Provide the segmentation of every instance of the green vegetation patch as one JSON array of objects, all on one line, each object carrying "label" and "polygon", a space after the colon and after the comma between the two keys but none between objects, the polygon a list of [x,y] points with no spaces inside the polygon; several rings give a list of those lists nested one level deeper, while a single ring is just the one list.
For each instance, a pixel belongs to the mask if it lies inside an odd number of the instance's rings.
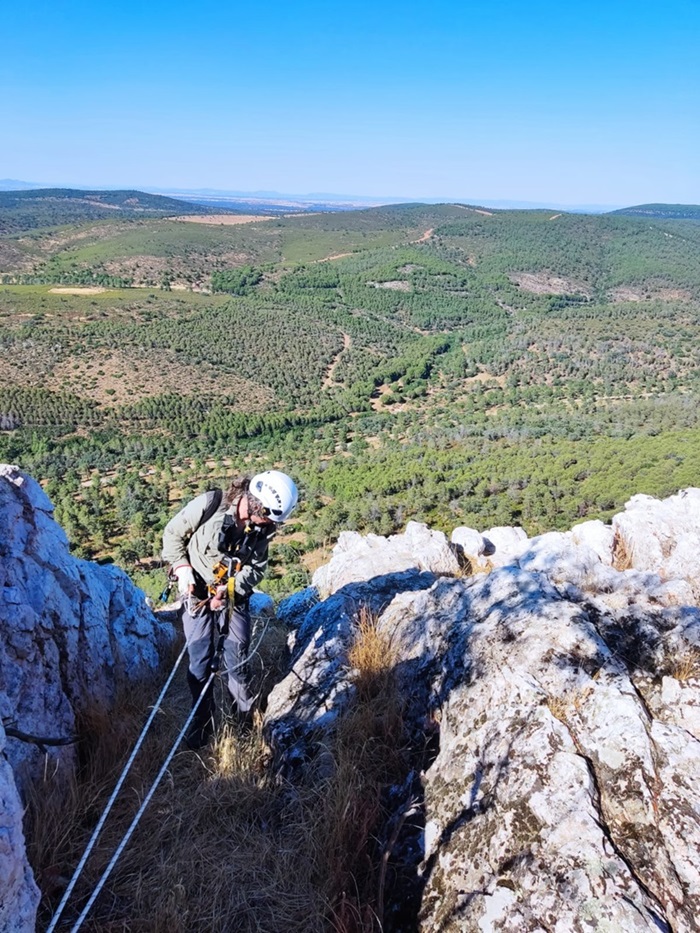
[{"label": "green vegetation patch", "polygon": [[[607,518],[637,491],[666,496],[682,485],[700,485],[696,467],[700,427],[700,273],[697,261],[700,227],[691,220],[484,210],[458,205],[410,205],[344,214],[286,217],[248,225],[208,227],[159,219],[104,221],[33,234],[32,247],[44,257],[35,273],[9,272],[29,284],[0,286],[0,455],[44,479],[79,553],[116,558],[144,573],[158,552],[160,530],[180,501],[235,474],[275,466],[300,478],[304,496],[299,516],[282,537],[270,587],[283,593],[285,566],[302,583],[342,528],[394,533],[413,517],[443,528],[521,523],[531,533],[593,517]],[[54,285],[127,275],[152,285],[71,295],[52,292]],[[51,287],[27,280],[52,276]]]}]

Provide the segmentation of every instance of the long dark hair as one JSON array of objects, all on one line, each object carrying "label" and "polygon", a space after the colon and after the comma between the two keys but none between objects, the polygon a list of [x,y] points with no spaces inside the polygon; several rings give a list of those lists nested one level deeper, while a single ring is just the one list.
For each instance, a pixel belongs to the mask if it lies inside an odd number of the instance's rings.
[{"label": "long dark hair", "polygon": [[234,479],[224,495],[223,502],[228,509],[233,502],[248,491],[250,484],[251,477],[246,476],[242,476]]}]

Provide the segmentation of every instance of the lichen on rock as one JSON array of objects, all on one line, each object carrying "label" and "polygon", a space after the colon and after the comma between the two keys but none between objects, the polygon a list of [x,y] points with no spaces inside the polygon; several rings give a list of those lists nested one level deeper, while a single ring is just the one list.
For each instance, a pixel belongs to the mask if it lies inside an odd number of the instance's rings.
[{"label": "lichen on rock", "polygon": [[[700,915],[700,794],[699,790],[700,620],[695,562],[684,557],[700,502],[698,491],[690,490],[663,502],[639,497],[609,526],[588,522],[569,531],[527,539],[522,530],[456,531],[451,538],[479,573],[422,573],[424,585],[416,587],[421,563],[400,538],[346,536],[315,580],[325,599],[289,616],[295,628],[293,672],[272,694],[265,727],[284,760],[309,761],[320,744],[318,726],[333,728],[328,699],[336,717],[353,697],[347,658],[357,608],[365,601],[378,613],[377,627],[392,640],[397,680],[409,726],[418,736],[426,721],[439,723],[439,750],[425,763],[420,776],[422,837],[419,857],[413,854],[417,908],[411,922],[420,931],[534,930],[693,931]],[[620,563],[614,540],[623,535],[630,560]],[[637,538],[657,534],[660,544],[645,549]],[[401,839],[391,857],[401,861]],[[388,932],[393,914],[387,903]]]}]

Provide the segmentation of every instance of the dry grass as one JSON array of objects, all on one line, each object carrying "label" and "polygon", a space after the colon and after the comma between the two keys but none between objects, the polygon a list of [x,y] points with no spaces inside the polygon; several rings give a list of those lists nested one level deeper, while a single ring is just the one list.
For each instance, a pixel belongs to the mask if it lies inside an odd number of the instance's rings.
[{"label": "dry grass", "polygon": [[327,895],[332,905],[331,928],[338,933],[368,933],[381,930],[383,907],[380,897],[383,829],[387,816],[382,807],[382,790],[389,784],[403,780],[406,770],[403,707],[396,687],[394,674],[395,654],[390,638],[378,628],[376,618],[365,608],[359,613],[355,640],[347,655],[356,692],[353,704],[339,722],[331,747],[335,768],[324,793],[323,834],[323,860],[327,867]]},{"label": "dry grass", "polygon": [[612,565],[615,570],[620,571],[625,571],[633,568],[633,555],[631,549],[623,538],[616,532],[613,540],[612,559]]},{"label": "dry grass", "polygon": [[576,690],[572,690],[560,695],[551,695],[546,698],[546,703],[553,717],[568,726],[572,716],[580,711],[590,693],[590,689],[584,687]]},{"label": "dry grass", "polygon": [[700,649],[689,647],[674,660],[669,671],[670,676],[682,682],[700,678]]},{"label": "dry grass", "polygon": [[460,568],[452,575],[457,579],[462,579],[474,576],[478,574],[489,575],[495,568],[493,563],[487,556],[480,559],[462,554],[459,557]]},{"label": "dry grass", "polygon": [[546,699],[546,704],[553,717],[564,724],[568,724],[568,703],[564,697],[556,696],[548,696]]},{"label": "dry grass", "polygon": [[[82,928],[93,933],[190,933],[196,931],[227,933],[317,933],[366,933],[381,929],[382,849],[382,788],[402,773],[403,718],[393,681],[391,646],[368,613],[361,614],[351,656],[356,701],[341,719],[326,751],[333,766],[301,785],[291,786],[270,771],[268,753],[259,724],[244,737],[224,714],[215,741],[202,753],[180,750]],[[93,714],[82,722],[81,762],[76,774],[64,769],[47,773],[29,801],[27,831],[31,861],[43,892],[38,929],[46,928],[141,728],[157,690],[151,684],[147,690],[129,690],[109,715]],[[169,750],[190,704],[183,674],[173,686],[107,822],[59,924],[59,930],[69,929],[90,895]],[[273,623],[267,633],[256,676],[266,689],[279,677],[284,651],[283,629]]]},{"label": "dry grass", "polygon": [[[318,794],[311,791],[297,792],[271,778],[266,767],[266,750],[259,726],[249,735],[241,736],[225,713],[215,741],[201,754],[180,750],[82,928],[93,932],[122,931],[154,933],[190,933],[194,931],[326,931],[328,907],[318,875]],[[44,895],[38,929],[45,929],[136,739],[156,692],[154,687],[147,691],[129,690],[108,717],[94,714],[82,724],[81,764],[77,772],[49,772],[35,789],[29,804],[27,831],[31,861]],[[191,704],[183,673],[171,690],[136,761],[64,913],[58,930],[69,928],[87,900],[167,754]],[[281,655],[279,633],[269,630],[269,644],[264,645],[262,678],[274,679],[270,661]]]}]

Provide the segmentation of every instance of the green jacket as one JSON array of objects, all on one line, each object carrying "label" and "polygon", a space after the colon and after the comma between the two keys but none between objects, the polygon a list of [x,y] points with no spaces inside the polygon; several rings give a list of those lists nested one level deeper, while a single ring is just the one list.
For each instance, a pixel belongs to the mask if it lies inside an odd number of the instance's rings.
[{"label": "green jacket", "polygon": [[[226,513],[237,514],[238,498],[227,509],[223,502],[211,518],[202,524],[210,500],[206,492],[191,501],[173,517],[164,529],[162,558],[175,570],[179,566],[190,564],[208,586],[214,582],[213,568],[223,557],[219,549],[219,535]],[[235,590],[240,597],[248,597],[267,570],[269,540],[265,533],[257,535],[253,549],[246,563],[236,575]]]}]

